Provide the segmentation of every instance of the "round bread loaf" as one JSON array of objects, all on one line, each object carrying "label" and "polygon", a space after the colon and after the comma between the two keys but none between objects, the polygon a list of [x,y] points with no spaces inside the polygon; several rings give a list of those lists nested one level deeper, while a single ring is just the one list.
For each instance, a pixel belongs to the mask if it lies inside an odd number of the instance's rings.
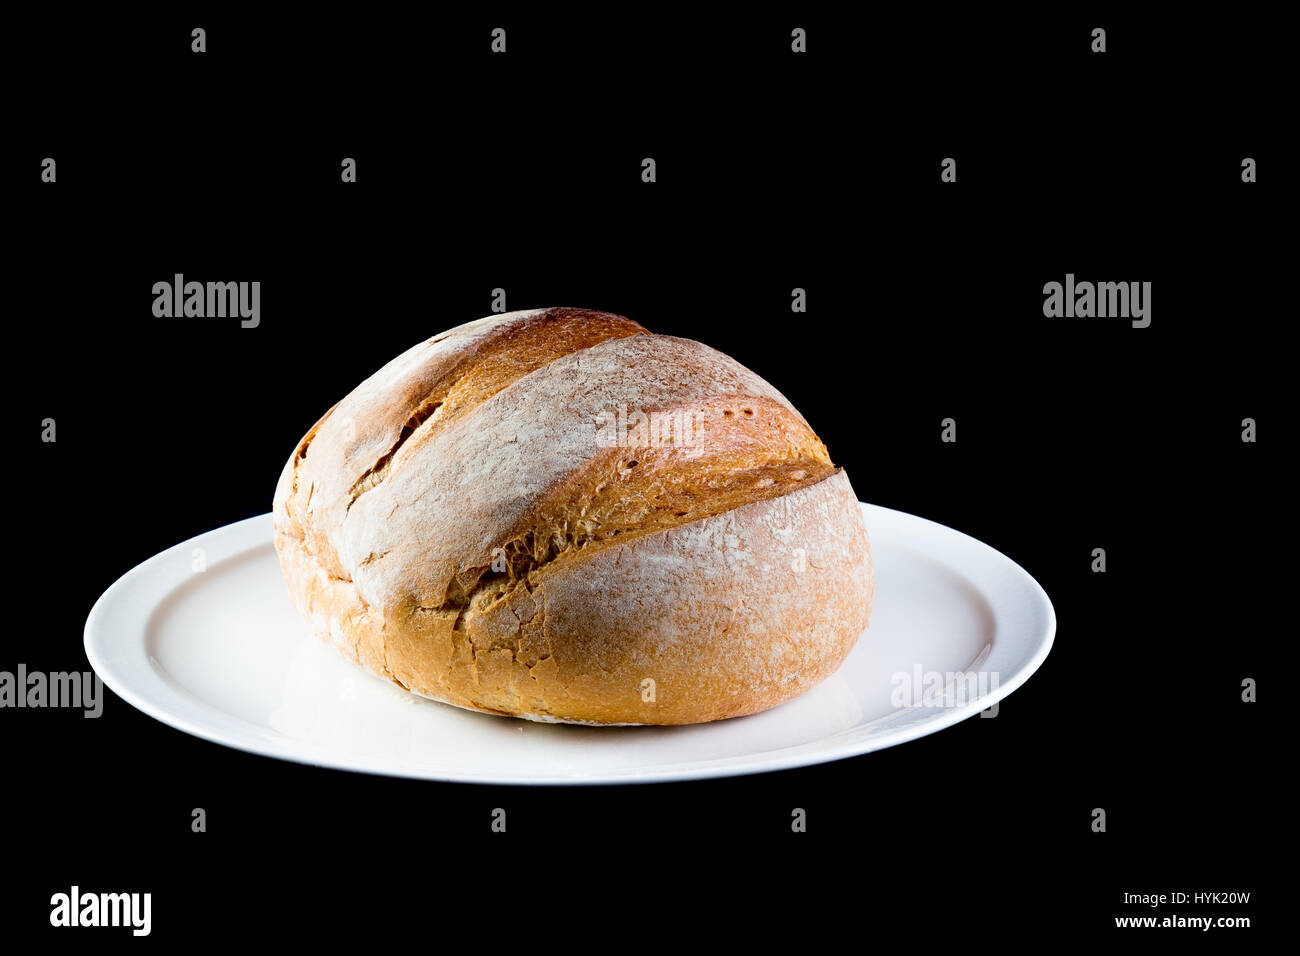
[{"label": "round bread loaf", "polygon": [[490,316],[442,333],[392,360],[326,413],[303,437],[283,469],[274,498],[275,543],[292,600],[315,632],[369,670],[419,695],[474,710],[538,720],[591,724],[686,724],[750,714],[792,699],[836,671],[868,624],[874,583],[868,536],[854,491],[805,420],[776,389],[729,357],[692,340],[652,334],[626,317],[578,309],[547,309]]}]

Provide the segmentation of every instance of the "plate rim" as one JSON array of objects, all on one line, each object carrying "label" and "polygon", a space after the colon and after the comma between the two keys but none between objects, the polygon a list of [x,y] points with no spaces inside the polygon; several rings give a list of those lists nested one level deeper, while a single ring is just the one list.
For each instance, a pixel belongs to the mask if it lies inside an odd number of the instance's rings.
[{"label": "plate rim", "polygon": [[[937,733],[971,717],[1019,689],[1041,666],[1054,644],[1058,621],[1052,601],[1038,581],[1014,560],[984,541],[930,519],[880,505],[858,502],[871,529],[873,514],[886,513],[891,521],[921,522],[933,533],[963,538],[963,546],[985,549],[1005,563],[1034,600],[1035,608],[1044,615],[1044,623],[1031,651],[1005,681],[1000,673],[997,686],[959,706],[938,709],[934,716],[876,736],[864,747],[863,733],[888,716],[824,737],[777,750],[736,757],[717,757],[675,765],[600,772],[594,775],[540,776],[534,770],[516,776],[500,773],[459,772],[454,768],[403,768],[386,761],[366,762],[355,755],[337,753],[322,745],[286,738],[282,743],[257,725],[171,685],[142,645],[139,649],[147,663],[145,670],[158,685],[152,689],[182,697],[189,710],[205,711],[216,718],[215,727],[193,718],[190,714],[174,712],[133,685],[130,675],[119,671],[120,655],[106,653],[105,643],[111,640],[103,621],[139,580],[201,541],[240,544],[213,564],[263,545],[270,538],[271,512],[253,516],[197,534],[144,560],[120,576],[98,597],[86,619],[82,643],[93,670],[117,696],[152,718],[192,736],[250,754],[335,770],[434,782],[514,786],[624,785],[715,779],[809,767],[871,753]],[[162,593],[171,594],[178,585],[171,582]],[[142,632],[147,634],[149,615],[145,616]],[[225,733],[221,725],[237,725]]]}]

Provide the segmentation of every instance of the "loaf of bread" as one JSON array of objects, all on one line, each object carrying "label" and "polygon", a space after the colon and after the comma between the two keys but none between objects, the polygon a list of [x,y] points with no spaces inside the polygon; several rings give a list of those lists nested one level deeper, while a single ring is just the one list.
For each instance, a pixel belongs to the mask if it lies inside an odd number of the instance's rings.
[{"label": "loaf of bread", "polygon": [[836,671],[868,624],[875,585],[868,536],[854,491],[807,422],[775,388],[727,356],[695,341],[655,334],[619,315],[577,309],[549,309],[490,316],[444,332],[410,349],[364,381],[306,432],[283,469],[274,498],[275,543],[293,603],[316,633],[369,670],[419,695],[473,710],[543,721],[591,724],[686,724],[757,713],[797,696]]}]

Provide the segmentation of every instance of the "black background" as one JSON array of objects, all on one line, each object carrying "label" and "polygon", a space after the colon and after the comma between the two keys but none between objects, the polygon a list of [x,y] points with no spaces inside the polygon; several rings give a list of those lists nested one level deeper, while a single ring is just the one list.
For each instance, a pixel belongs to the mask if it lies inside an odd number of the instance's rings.
[{"label": "black background", "polygon": [[[604,8],[598,13],[301,13],[286,21],[181,11],[146,19],[72,16],[9,24],[5,204],[10,234],[7,337],[12,606],[0,669],[86,670],[81,628],[96,597],[129,568],[186,537],[269,510],[277,473],[301,433],[360,379],[415,342],[488,312],[497,286],[512,310],[559,304],[609,310],[724,350],[781,388],[814,426],[863,499],[947,523],[1011,555],[1042,583],[1057,607],[1059,634],[1047,663],[998,713],[883,752],[806,769],[700,783],[588,788],[508,788],[422,783],[305,767],[228,750],[157,723],[111,695],[98,721],[67,710],[3,710],[5,843],[12,882],[0,905],[6,933],[49,932],[49,895],[69,888],[153,892],[153,940],[242,940],[262,920],[295,937],[445,943],[451,925],[485,948],[509,939],[609,946],[641,938],[678,946],[693,914],[720,935],[836,925],[924,941],[1157,934],[1113,928],[1124,891],[1252,890],[1252,904],[1206,911],[1264,921],[1279,772],[1269,712],[1280,691],[1276,607],[1288,561],[1278,553],[1288,315],[1281,244],[1279,28],[1243,15],[1144,22],[1099,8],[1065,15],[731,11]],[[261,280],[262,324],[153,318],[151,285],[178,272],[200,280]],[[1070,272],[1081,279],[1153,282],[1152,324],[1043,318],[1042,286]],[[491,27],[508,29],[508,54],[489,53]],[[1092,27],[1108,28],[1108,53],[1089,53]],[[808,29],[809,53],[790,54],[792,27]],[[207,28],[208,53],[190,53],[191,27]],[[490,833],[491,808],[507,808],[508,834]],[[1244,677],[1260,680],[1260,703],[1241,703]],[[358,183],[339,182],[341,157],[357,159]],[[792,288],[807,289],[808,314],[790,314]],[[38,181],[43,157],[58,160],[58,183]],[[958,183],[940,183],[939,162],[957,158]],[[1241,183],[1244,156],[1258,160],[1260,183]],[[1242,418],[1259,421],[1259,443],[1240,441]],[[958,443],[940,442],[940,420],[957,419]],[[127,930],[60,930],[94,942]],[[808,833],[791,833],[791,808],[807,810]],[[1092,548],[1106,548],[1108,573],[1091,573]],[[44,417],[57,419],[57,444],[39,441]],[[192,808],[206,808],[208,832],[191,833]],[[657,159],[657,183],[640,181],[644,156]],[[1092,808],[1106,808],[1108,832],[1091,832]]]}]

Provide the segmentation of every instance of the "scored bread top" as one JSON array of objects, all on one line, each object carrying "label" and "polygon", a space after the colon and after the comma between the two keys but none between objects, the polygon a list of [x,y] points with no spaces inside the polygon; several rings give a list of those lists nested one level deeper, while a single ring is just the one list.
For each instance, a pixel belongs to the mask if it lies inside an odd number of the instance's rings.
[{"label": "scored bread top", "polygon": [[283,470],[275,497],[275,519],[280,531],[300,540],[329,576],[352,582],[366,603],[402,620],[420,612],[450,616],[460,624],[542,567],[653,532],[700,520],[813,485],[838,472],[807,422],[776,389],[732,359],[695,341],[653,334],[621,316],[578,309],[545,309],[494,316],[460,326],[412,348],[379,370],[322,417],[304,437]]}]

